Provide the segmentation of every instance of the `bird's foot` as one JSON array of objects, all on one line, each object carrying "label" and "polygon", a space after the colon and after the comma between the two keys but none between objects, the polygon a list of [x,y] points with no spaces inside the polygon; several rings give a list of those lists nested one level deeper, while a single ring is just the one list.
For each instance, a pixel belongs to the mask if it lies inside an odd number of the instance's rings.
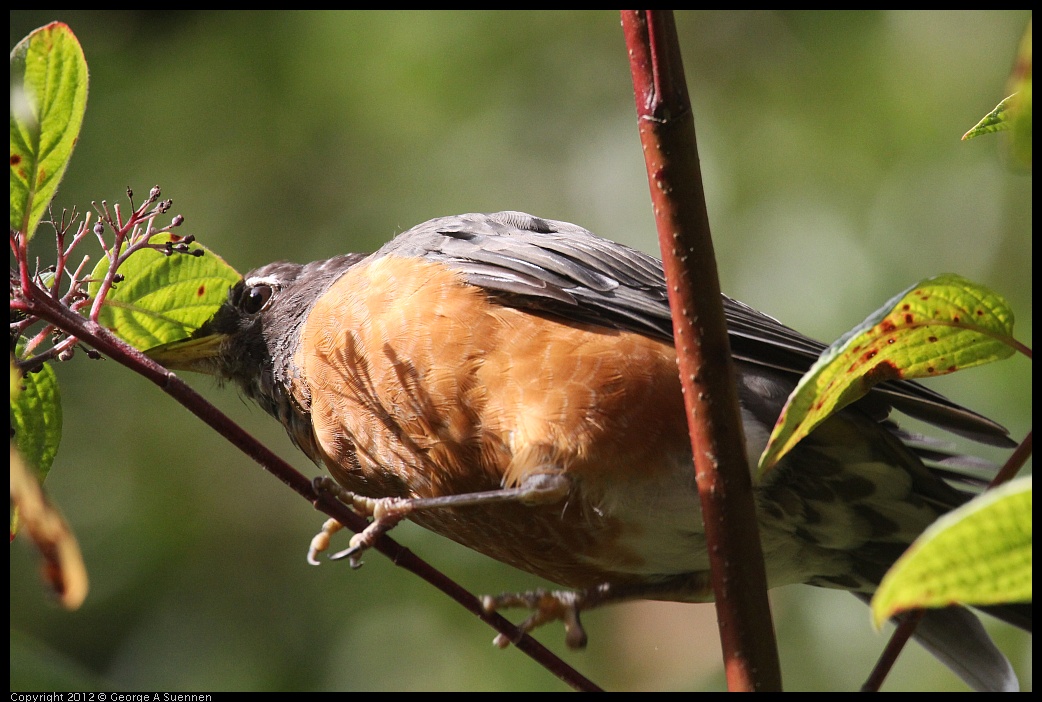
[{"label": "bird's foot", "polygon": [[[673,601],[708,601],[711,597],[708,572],[693,572],[666,577],[660,580],[644,582],[605,582],[590,588],[571,591],[565,590],[555,591],[540,589],[522,593],[506,593],[496,596],[483,596],[481,600],[484,610],[490,613],[509,607],[523,607],[532,611],[531,615],[516,627],[526,634],[544,623],[561,620],[565,627],[565,641],[570,648],[579,649],[586,647],[587,637],[579,617],[579,613],[605,605],[641,599]],[[514,641],[501,634],[494,639],[495,646],[504,648]]]},{"label": "bird's foot", "polygon": [[353,535],[348,548],[328,556],[330,560],[337,560],[348,559],[351,568],[356,569],[362,565],[360,558],[363,553],[374,545],[381,536],[393,528],[410,514],[415,508],[415,501],[402,498],[381,498],[368,501],[372,502],[371,513],[372,520],[364,530]]},{"label": "bird's foot", "polygon": [[[532,614],[517,626],[522,633],[528,633],[537,627],[552,621],[560,621],[564,624],[566,645],[574,649],[580,649],[586,646],[588,638],[580,620],[580,612],[600,605],[615,599],[610,584],[604,584],[588,590],[551,590],[541,589],[520,593],[506,593],[495,596],[485,596],[481,598],[483,608],[489,613],[510,607],[522,607],[531,610]],[[504,648],[513,642],[503,634],[499,634],[493,642],[497,647]]]},{"label": "bird's foot", "polygon": [[[516,502],[533,505],[557,502],[568,496],[571,484],[567,478],[557,473],[539,473],[527,477],[519,487],[428,498],[371,498],[362,496],[345,489],[328,476],[320,476],[313,481],[316,491],[330,492],[358,513],[373,518],[367,528],[352,537],[349,548],[331,555],[330,560],[348,559],[352,568],[361,567],[360,555],[375,544],[377,539],[415,511],[422,510],[463,507],[506,502]],[[318,565],[317,555],[329,548],[332,535],[344,527],[337,520],[331,519],[325,522],[320,532],[312,540],[307,557],[309,564]]]},{"label": "bird's foot", "polygon": [[[315,479],[315,490],[330,492],[356,512],[373,519],[363,531],[352,535],[348,548],[330,555],[329,560],[340,560],[347,558],[351,567],[357,569],[362,565],[361,554],[373,546],[378,538],[391,529],[408,516],[415,508],[416,501],[403,498],[369,498],[358,495],[345,489],[329,477],[323,476]],[[329,549],[332,537],[337,532],[343,529],[343,525],[335,519],[329,519],[324,523],[320,532],[312,539],[307,556],[308,562],[313,565],[319,565],[318,555]]]}]

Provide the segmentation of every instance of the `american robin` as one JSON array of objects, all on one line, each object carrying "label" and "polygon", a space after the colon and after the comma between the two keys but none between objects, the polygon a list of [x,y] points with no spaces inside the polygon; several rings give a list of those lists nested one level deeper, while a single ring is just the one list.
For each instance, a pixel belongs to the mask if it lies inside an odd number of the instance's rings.
[{"label": "american robin", "polygon": [[[434,218],[403,233],[371,255],[350,254],[304,265],[281,262],[255,269],[231,289],[227,303],[192,337],[151,354],[171,368],[200,371],[231,380],[285,426],[293,442],[353,495],[420,502],[449,497],[448,505],[399,513],[476,551],[578,591],[580,604],[630,597],[683,601],[711,600],[706,551],[661,262],[568,223],[512,212]],[[967,499],[926,462],[939,457],[936,446],[915,441],[888,418],[891,407],[977,441],[1009,446],[1005,428],[915,383],[889,382],[824,422],[755,486],[769,586],[802,583],[870,594],[889,565],[930,522]],[[738,390],[749,457],[757,459],[789,393],[825,346],[728,297],[723,298],[738,375]],[[935,610],[919,631],[927,646],[976,688],[1000,688],[1016,683],[1008,664],[968,610]],[[1030,630],[1030,605],[1005,614]]]}]

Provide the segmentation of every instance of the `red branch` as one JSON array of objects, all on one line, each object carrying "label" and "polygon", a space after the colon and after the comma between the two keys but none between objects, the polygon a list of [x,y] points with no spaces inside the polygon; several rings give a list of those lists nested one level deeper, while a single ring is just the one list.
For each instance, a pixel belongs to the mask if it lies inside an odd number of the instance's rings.
[{"label": "red branch", "polygon": [[622,23],[630,58],[641,142],[643,147],[669,293],[681,378],[684,390],[728,684],[731,690],[781,690],[781,677],[766,589],[766,579],[738,405],[735,379],[698,160],[693,116],[688,96],[673,14],[669,11],[622,11]]}]

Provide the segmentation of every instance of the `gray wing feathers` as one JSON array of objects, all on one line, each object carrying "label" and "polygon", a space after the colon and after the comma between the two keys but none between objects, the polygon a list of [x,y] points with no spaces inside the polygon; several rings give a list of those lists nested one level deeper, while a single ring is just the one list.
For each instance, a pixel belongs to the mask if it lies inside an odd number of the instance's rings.
[{"label": "gray wing feathers", "polygon": [[[972,612],[963,607],[956,606],[946,608],[926,610],[924,616],[914,634],[916,641],[943,663],[975,691],[1011,692],[1019,691],[1019,683],[1009,660],[994,644],[979,620]],[[870,596],[861,593],[852,593],[867,604]]]},{"label": "gray wing feathers", "polygon": [[[604,325],[672,341],[672,323],[661,262],[651,256],[600,237],[577,225],[535,217],[526,213],[509,211],[489,214],[468,214],[432,219],[401,234],[374,254],[419,257],[439,261],[459,271],[469,282],[486,290],[505,305],[557,314],[569,319]],[[800,377],[817,358],[825,346],[742,303],[724,296],[724,306],[735,358]],[[1003,427],[914,382],[898,381],[878,386],[862,404],[875,416],[885,415],[891,405],[908,414],[968,438],[1002,446],[1013,445]]]}]

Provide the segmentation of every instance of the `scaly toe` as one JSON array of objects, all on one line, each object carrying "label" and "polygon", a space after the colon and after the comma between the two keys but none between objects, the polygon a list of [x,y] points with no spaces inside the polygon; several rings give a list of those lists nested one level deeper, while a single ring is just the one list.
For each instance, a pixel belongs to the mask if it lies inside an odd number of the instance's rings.
[{"label": "scaly toe", "polygon": [[[532,610],[532,614],[517,626],[521,631],[527,633],[546,623],[559,620],[565,625],[565,641],[570,648],[579,649],[586,646],[588,638],[582,626],[579,615],[585,600],[583,592],[567,591],[552,591],[540,589],[522,593],[505,593],[494,597],[488,596],[482,597],[482,605],[486,612],[491,612],[508,607],[522,607]],[[511,641],[501,633],[494,640],[494,645],[504,649]]]}]

